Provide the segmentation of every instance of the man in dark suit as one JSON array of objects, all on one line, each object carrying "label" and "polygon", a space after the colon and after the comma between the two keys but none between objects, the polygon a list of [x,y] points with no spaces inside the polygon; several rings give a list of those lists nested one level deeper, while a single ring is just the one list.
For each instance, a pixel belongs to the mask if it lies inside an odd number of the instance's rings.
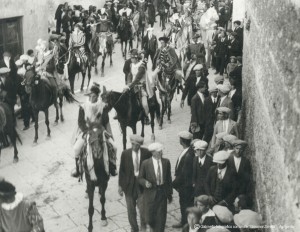
[{"label": "man in dark suit", "polygon": [[241,140],[235,140],[233,143],[234,148],[228,160],[228,167],[233,170],[236,174],[237,176],[238,190],[238,194],[242,194],[247,195],[251,192],[249,188],[251,184],[252,169],[251,166],[250,162],[247,158],[243,156],[243,152],[247,144],[245,141]]},{"label": "man in dark suit", "polygon": [[181,215],[181,220],[179,223],[172,226],[174,228],[180,228],[184,226],[187,222],[187,218],[186,209],[193,206],[193,182],[192,184],[193,166],[194,153],[192,147],[190,147],[193,136],[190,132],[186,131],[181,131],[178,135],[180,139],[180,143],[184,150],[182,151],[177,160],[175,171],[175,178],[172,184],[174,189],[178,191],[179,195],[179,200]]},{"label": "man in dark suit", "polygon": [[235,26],[234,32],[238,33],[237,34],[236,38],[240,43],[242,49],[243,47],[243,28],[241,26],[241,21],[237,20],[235,21],[234,22],[234,28]]},{"label": "man in dark suit", "polygon": [[18,70],[13,58],[12,57],[11,53],[6,51],[3,54],[3,59],[0,60],[0,68],[1,68],[5,67],[10,69],[10,76],[16,77],[17,73],[17,69]]},{"label": "man in dark suit", "polygon": [[147,33],[144,37],[142,41],[142,47],[145,52],[145,56],[144,58],[148,59],[149,55],[151,57],[152,65],[154,62],[154,58],[156,51],[156,50],[158,46],[157,39],[155,35],[153,35],[153,28],[149,28],[147,29]]},{"label": "man in dark suit", "polygon": [[210,116],[211,114],[211,119],[209,123],[207,125],[207,135],[206,140],[208,144],[210,142],[213,135],[214,127],[214,125],[216,121],[216,110],[219,100],[218,94],[218,90],[216,87],[212,87],[208,89],[209,95],[207,99],[206,99],[208,104],[210,105],[209,109],[211,109]]},{"label": "man in dark suit", "polygon": [[205,194],[205,185],[204,185],[207,175],[209,169],[213,164],[212,159],[210,156],[206,155],[206,151],[208,146],[208,143],[204,141],[201,140],[194,143],[194,145],[195,155],[193,163],[193,178],[192,178],[194,189],[194,197],[197,197],[201,195]]},{"label": "man in dark suit", "polygon": [[236,88],[242,88],[242,67],[243,69],[242,62],[242,58],[243,57],[239,56],[235,59],[237,59],[237,67],[235,67],[235,68],[229,75],[229,77],[231,77],[235,80],[235,84]]},{"label": "man in dark suit", "polygon": [[191,114],[192,112],[191,118],[190,129],[193,134],[195,140],[196,139],[202,139],[206,140],[207,134],[207,124],[210,122],[211,118],[211,109],[209,109],[210,106],[204,96],[204,94],[207,90],[207,87],[205,82],[200,81],[197,85],[197,92],[192,99],[191,104]]},{"label": "man in dark suit", "polygon": [[62,21],[62,26],[63,32],[67,33],[66,34],[66,46],[69,47],[69,41],[71,32],[72,34],[73,27],[72,10],[70,9],[68,10],[67,10],[65,15],[63,16]]},{"label": "man in dark suit", "polygon": [[136,206],[137,204],[140,211],[141,219],[141,229],[146,229],[142,204],[143,203],[141,186],[139,186],[137,178],[139,174],[141,163],[145,160],[151,157],[151,153],[146,149],[141,147],[144,140],[142,136],[136,135],[132,135],[130,138],[132,144],[132,148],[123,151],[121,157],[119,172],[119,193],[122,197],[125,192],[125,196],[128,214],[128,219],[131,226],[131,231],[137,232],[139,229],[137,221],[137,217]]},{"label": "man in dark suit", "polygon": [[242,56],[242,48],[239,40],[237,40],[237,34],[236,32],[232,32],[231,35],[231,40],[229,42],[228,46],[229,50],[228,53],[228,57],[235,56],[235,57],[240,56]]},{"label": "man in dark suit", "polygon": [[225,35],[225,31],[223,30],[222,30],[217,41],[215,49],[216,63],[216,74],[220,73],[220,75],[223,75],[226,65],[226,63],[228,52],[228,40]]},{"label": "man in dark suit", "polygon": [[152,154],[152,158],[145,160],[142,164],[138,179],[140,184],[143,186],[144,190],[143,196],[144,202],[144,207],[145,217],[146,223],[150,225],[151,231],[156,232],[163,232],[165,228],[167,212],[167,201],[172,202],[172,196],[173,192],[172,188],[171,167],[169,159],[162,158],[163,151],[163,145],[159,143],[153,143],[149,145],[148,149]]},{"label": "man in dark suit", "polygon": [[227,161],[230,155],[227,151],[219,151],[214,154],[213,158],[213,162],[218,164],[215,166],[213,166],[209,169],[205,184],[206,195],[210,196],[211,200],[214,205],[220,205],[228,207],[232,207],[235,199],[237,195],[237,188],[236,175],[233,170],[227,167]]}]

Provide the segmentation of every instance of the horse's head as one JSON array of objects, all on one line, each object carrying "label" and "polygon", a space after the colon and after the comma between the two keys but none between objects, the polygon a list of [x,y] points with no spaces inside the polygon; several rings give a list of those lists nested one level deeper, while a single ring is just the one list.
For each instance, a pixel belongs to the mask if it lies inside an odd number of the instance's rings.
[{"label": "horse's head", "polygon": [[88,132],[87,130],[88,139],[87,143],[88,143],[90,147],[94,158],[99,159],[102,157],[103,151],[103,139],[104,133],[103,133],[105,129],[104,128],[99,122],[95,123],[89,121],[89,119],[88,118],[86,124],[87,122]]},{"label": "horse's head", "polygon": [[29,94],[30,94],[33,88],[38,85],[41,78],[41,76],[35,72],[34,68],[31,69],[27,70],[27,71],[24,76],[24,82],[23,80],[22,85],[25,85],[25,91]]}]

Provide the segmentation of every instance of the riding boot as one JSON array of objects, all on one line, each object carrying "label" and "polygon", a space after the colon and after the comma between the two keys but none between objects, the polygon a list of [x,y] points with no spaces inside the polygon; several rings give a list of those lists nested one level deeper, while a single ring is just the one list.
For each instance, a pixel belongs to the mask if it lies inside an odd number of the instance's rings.
[{"label": "riding boot", "polygon": [[75,178],[78,178],[80,176],[79,165],[78,163],[79,159],[80,158],[75,158],[76,168],[75,172],[74,172],[70,175]]},{"label": "riding boot", "polygon": [[110,161],[109,164],[109,171],[111,176],[115,176],[118,175],[116,164],[115,164]]}]

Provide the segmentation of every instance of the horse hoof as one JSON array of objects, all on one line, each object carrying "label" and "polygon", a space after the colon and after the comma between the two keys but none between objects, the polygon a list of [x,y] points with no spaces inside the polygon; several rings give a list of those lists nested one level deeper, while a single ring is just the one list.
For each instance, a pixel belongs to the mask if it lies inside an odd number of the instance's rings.
[{"label": "horse hoof", "polygon": [[171,120],[168,120],[168,124],[171,124]]},{"label": "horse hoof", "polygon": [[162,126],[159,126],[159,130],[162,130]]},{"label": "horse hoof", "polygon": [[33,147],[37,146],[37,141],[34,141],[32,145]]},{"label": "horse hoof", "polygon": [[53,125],[56,126],[58,125],[58,121],[55,121]]},{"label": "horse hoof", "polygon": [[106,227],[108,224],[107,220],[101,220],[101,226]]},{"label": "horse hoof", "polygon": [[151,142],[155,142],[155,135],[153,133],[151,136]]},{"label": "horse hoof", "polygon": [[50,140],[51,138],[51,136],[49,135],[47,135],[46,140]]},{"label": "horse hoof", "polygon": [[61,122],[64,122],[64,118],[62,116],[61,118]]},{"label": "horse hoof", "polygon": [[14,157],[13,162],[14,163],[18,163],[19,159],[18,157]]}]

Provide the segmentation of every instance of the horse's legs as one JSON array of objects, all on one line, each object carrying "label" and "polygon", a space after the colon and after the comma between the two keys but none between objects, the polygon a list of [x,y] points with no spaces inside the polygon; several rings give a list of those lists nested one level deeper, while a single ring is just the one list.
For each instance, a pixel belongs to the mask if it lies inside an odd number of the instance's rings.
[{"label": "horse's legs", "polygon": [[44,112],[45,114],[45,123],[47,127],[47,136],[48,138],[51,137],[51,131],[49,125],[49,112],[47,108]]},{"label": "horse's legs", "polygon": [[63,97],[59,97],[59,102],[60,116],[61,122],[65,121],[64,120],[63,112],[62,108],[63,104]]},{"label": "horse's legs", "polygon": [[34,112],[35,127],[35,132],[34,143],[37,143],[38,137],[38,122],[39,118],[38,120],[39,116],[38,118],[39,111],[38,110],[34,110],[33,114]]},{"label": "horse's legs", "polygon": [[112,51],[110,54],[110,67],[114,66],[113,65],[112,56]]},{"label": "horse's legs", "polygon": [[87,190],[89,201],[88,213],[89,215],[89,222],[88,231],[91,232],[92,232],[93,228],[93,222],[92,220],[94,212],[94,208],[93,204],[94,196],[95,185],[90,181],[92,180],[87,180]]},{"label": "horse's legs", "polygon": [[102,57],[101,73],[101,77],[104,77],[104,69],[106,56],[106,52],[105,51]]},{"label": "horse's legs", "polygon": [[13,162],[15,163],[19,161],[18,155],[18,151],[16,145],[17,132],[16,132],[15,128],[12,128],[12,131],[8,135],[13,146],[14,150],[14,157]]},{"label": "horse's legs", "polygon": [[163,119],[166,109],[166,98],[163,93],[161,97],[162,107],[161,116],[160,118],[159,127],[160,131],[162,129]]},{"label": "horse's legs", "polygon": [[71,73],[70,75],[69,73],[69,78],[70,86],[72,94],[74,94],[74,86],[75,78],[75,74]]},{"label": "horse's legs", "polygon": [[135,124],[132,128],[133,134],[136,134],[137,133],[136,129],[136,125]]},{"label": "horse's legs", "polygon": [[56,110],[56,115],[55,124],[57,124],[59,119],[59,109],[58,105],[57,100],[54,102],[54,106]]},{"label": "horse's legs", "polygon": [[[125,56],[125,54],[123,50],[123,42],[125,42],[121,40],[121,51],[124,58]],[[125,59],[126,59],[126,58],[125,57]]]},{"label": "horse's legs", "polygon": [[[80,90],[83,91],[84,84],[85,80],[85,77],[86,73],[84,72],[82,72],[82,82]],[[85,68],[84,70],[86,71]]]},{"label": "horse's legs", "polygon": [[90,83],[91,75],[91,66],[89,62],[87,65],[87,71],[88,69],[87,75],[88,73],[88,78],[87,89]]},{"label": "horse's legs", "polygon": [[127,40],[123,41],[125,42],[125,46],[124,57],[126,61],[127,53],[127,45],[128,41]]},{"label": "horse's legs", "polygon": [[107,187],[107,182],[104,181],[103,185],[100,188],[99,186],[100,190],[100,202],[102,207],[101,212],[101,214],[102,226],[106,226],[107,224],[106,212],[105,207],[106,197],[105,199],[105,194]]},{"label": "horse's legs", "polygon": [[127,134],[126,131],[126,125],[122,125],[122,123],[119,124],[121,124],[121,128],[123,137],[123,150],[127,149],[126,148],[127,139],[126,138]]}]

